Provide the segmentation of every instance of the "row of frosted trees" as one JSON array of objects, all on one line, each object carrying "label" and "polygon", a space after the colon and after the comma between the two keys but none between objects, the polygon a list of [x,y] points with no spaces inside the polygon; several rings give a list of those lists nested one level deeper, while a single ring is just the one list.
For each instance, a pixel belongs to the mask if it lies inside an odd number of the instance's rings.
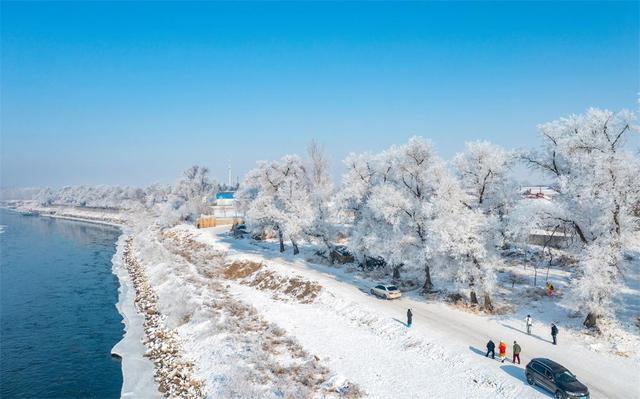
[{"label": "row of frosted trees", "polygon": [[[594,327],[598,317],[611,315],[611,301],[624,276],[623,254],[632,247],[639,228],[637,207],[640,202],[639,157],[628,149],[630,138],[638,132],[633,113],[589,109],[584,115],[574,115],[538,126],[543,145],[539,150],[511,152],[484,141],[467,143],[463,152],[447,163],[439,157],[430,141],[420,137],[414,137],[404,144],[395,145],[380,153],[351,154],[344,161],[346,171],[338,188],[331,183],[326,153],[316,144],[311,143],[306,159],[290,154],[278,160],[260,162],[246,176],[237,195],[239,206],[246,216],[248,227],[255,233],[271,233],[278,239],[281,251],[285,251],[285,242],[290,242],[295,255],[302,241],[322,245],[329,261],[345,257],[345,249],[337,243],[343,242],[349,255],[365,269],[385,266],[397,281],[404,275],[419,276],[425,293],[434,290],[433,272],[444,275],[469,292],[470,301],[491,310],[496,278],[495,271],[501,260],[499,251],[506,246],[526,243],[531,229],[566,232],[571,237],[569,250],[580,261],[571,297],[586,314],[585,325]],[[518,162],[540,171],[553,182],[558,192],[552,202],[522,199],[511,171]]]},{"label": "row of frosted trees", "polygon": [[127,186],[67,186],[60,189],[45,188],[35,195],[34,199],[40,206],[65,206],[112,209],[129,211],[133,213],[152,215],[161,226],[170,226],[182,222],[192,222],[202,213],[207,213],[207,199],[215,195],[216,191],[222,188],[218,183],[210,178],[208,168],[194,165],[183,172],[182,177],[173,185],[154,184],[145,188],[138,188]]}]

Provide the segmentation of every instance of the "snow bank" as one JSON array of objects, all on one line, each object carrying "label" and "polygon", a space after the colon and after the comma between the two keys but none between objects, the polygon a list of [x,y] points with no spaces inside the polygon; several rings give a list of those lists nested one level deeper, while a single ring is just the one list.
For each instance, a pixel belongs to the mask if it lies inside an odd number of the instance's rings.
[{"label": "snow bank", "polygon": [[[336,374],[294,338],[274,323],[270,323],[250,305],[229,295],[227,282],[224,278],[225,254],[193,239],[196,230],[185,225],[156,233],[150,229],[136,237],[138,255],[158,296],[158,309],[180,336],[185,355],[194,364],[194,376],[203,382],[207,397],[224,398],[328,398],[345,397],[356,398],[362,395],[357,386],[344,377]],[[301,293],[291,288],[291,297],[295,297]]]},{"label": "snow bank", "polygon": [[33,212],[41,216],[88,222],[119,227],[127,224],[127,212],[119,210],[114,210],[98,208],[75,207],[67,206],[51,206],[47,207],[38,205],[30,201],[26,201],[19,204],[15,209],[21,212]]}]

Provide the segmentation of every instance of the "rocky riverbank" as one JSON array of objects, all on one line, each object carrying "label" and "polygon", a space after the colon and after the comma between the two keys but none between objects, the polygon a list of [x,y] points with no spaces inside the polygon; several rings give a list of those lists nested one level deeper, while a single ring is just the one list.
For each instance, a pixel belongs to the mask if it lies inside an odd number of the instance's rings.
[{"label": "rocky riverbank", "polygon": [[144,344],[148,349],[145,354],[155,365],[154,375],[159,387],[160,392],[167,397],[176,397],[189,399],[204,398],[201,382],[193,377],[193,364],[182,357],[182,347],[178,336],[176,332],[165,327],[164,316],[158,312],[157,303],[157,296],[151,287],[143,269],[135,257],[133,250],[133,237],[128,237],[125,242],[124,255],[125,265],[132,281],[135,291],[135,305],[139,313],[144,316]]}]

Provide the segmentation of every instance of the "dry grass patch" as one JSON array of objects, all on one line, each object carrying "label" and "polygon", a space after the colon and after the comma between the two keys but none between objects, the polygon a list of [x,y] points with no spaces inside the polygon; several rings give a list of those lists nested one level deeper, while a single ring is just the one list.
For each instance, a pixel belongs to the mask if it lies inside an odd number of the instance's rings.
[{"label": "dry grass patch", "polygon": [[285,295],[290,298],[294,298],[301,303],[311,303],[315,300],[321,289],[321,286],[315,282],[307,281],[297,277],[290,278],[281,276],[272,271],[261,271],[248,281],[242,283],[263,290],[274,291]]},{"label": "dry grass patch", "polygon": [[299,300],[303,303],[309,303],[313,302],[319,293],[321,288],[318,284],[296,278],[288,280],[284,290],[285,294],[293,295]]},{"label": "dry grass patch", "polygon": [[229,279],[234,280],[245,278],[251,275],[257,271],[262,267],[261,263],[250,261],[234,261],[224,267],[223,275],[225,279]]}]

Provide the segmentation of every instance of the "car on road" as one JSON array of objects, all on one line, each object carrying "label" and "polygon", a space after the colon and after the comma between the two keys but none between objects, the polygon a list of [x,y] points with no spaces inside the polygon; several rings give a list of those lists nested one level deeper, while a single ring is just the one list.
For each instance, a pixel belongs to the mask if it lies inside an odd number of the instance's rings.
[{"label": "car on road", "polygon": [[587,399],[590,397],[588,388],[577,379],[576,376],[567,369],[554,361],[544,358],[533,358],[527,365],[525,371],[527,382],[531,385],[537,385],[553,393],[556,399]]},{"label": "car on road", "polygon": [[382,298],[389,299],[395,299],[401,297],[401,293],[398,288],[394,285],[379,284],[374,287],[370,290],[371,294]]}]

